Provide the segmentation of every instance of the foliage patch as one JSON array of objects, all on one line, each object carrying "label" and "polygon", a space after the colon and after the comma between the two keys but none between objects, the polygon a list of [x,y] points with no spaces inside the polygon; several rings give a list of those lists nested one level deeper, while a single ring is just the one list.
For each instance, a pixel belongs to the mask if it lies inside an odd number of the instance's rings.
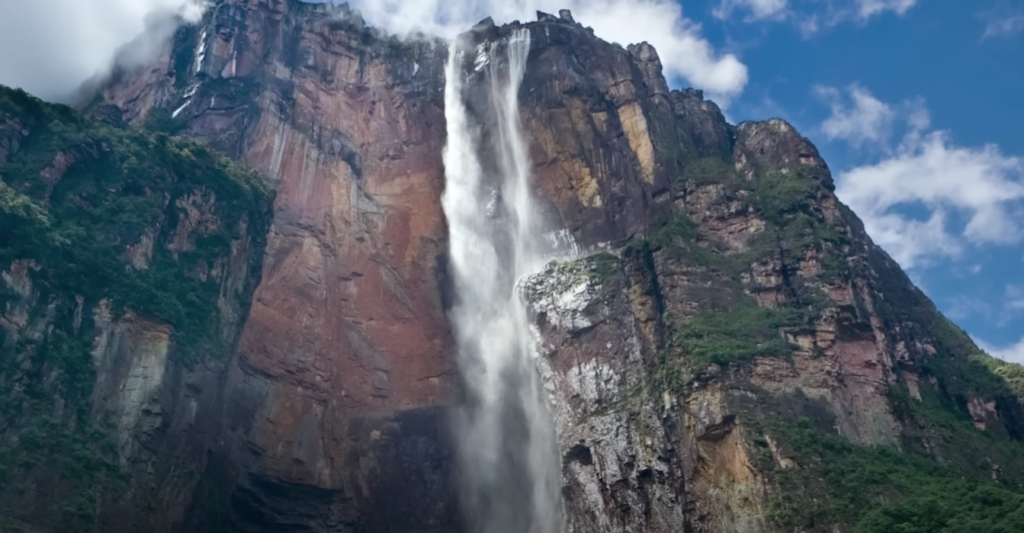
[{"label": "foliage patch", "polygon": [[[273,195],[261,177],[218,156],[197,141],[95,122],[64,106],[47,104],[20,91],[0,87],[0,124],[19,124],[17,148],[0,167],[0,271],[7,271],[15,261],[26,261],[32,290],[27,297],[0,280],[0,314],[23,304],[29,316],[20,330],[0,330],[0,489],[4,502],[15,501],[28,491],[46,490],[56,511],[48,527],[61,531],[93,531],[102,506],[123,496],[128,488],[112,428],[91,409],[96,374],[91,351],[95,329],[91,310],[108,298],[116,318],[129,310],[172,326],[171,360],[187,366],[227,353],[218,300],[239,295],[223,294],[214,272],[226,268],[236,243],[244,243],[259,258]],[[145,265],[134,265],[128,250],[147,249]]]},{"label": "foliage patch", "polygon": [[[1018,531],[1024,520],[1024,496],[1019,487],[1012,487],[986,477],[987,472],[965,473],[943,467],[933,457],[901,451],[885,446],[872,447],[856,445],[843,437],[814,428],[805,418],[796,424],[768,423],[766,430],[774,438],[778,439],[798,464],[792,469],[773,468],[774,486],[767,517],[784,531],[832,531],[835,524],[850,525],[855,533],[890,533],[894,532],[927,533],[939,532],[1006,533]],[[975,428],[963,426],[961,420],[958,430],[973,431],[973,437],[985,439]],[[1024,453],[1024,445],[1006,442],[1019,448],[1018,453]],[[771,454],[765,450],[763,462],[771,461]]]}]

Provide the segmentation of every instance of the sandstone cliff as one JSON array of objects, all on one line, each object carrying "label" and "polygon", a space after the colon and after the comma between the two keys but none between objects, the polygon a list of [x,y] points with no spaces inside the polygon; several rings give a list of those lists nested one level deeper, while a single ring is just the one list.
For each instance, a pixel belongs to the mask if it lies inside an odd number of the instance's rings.
[{"label": "sandstone cliff", "polygon": [[[571,531],[887,531],[923,508],[957,509],[957,502],[983,501],[949,520],[1012,519],[1024,483],[1021,368],[994,363],[936,311],[834,195],[829,170],[812,145],[783,120],[728,125],[716,105],[694,90],[668,90],[656,51],[646,43],[623,48],[602,41],[566,14],[500,27],[485,20],[466,37],[480,42],[526,27],[534,41],[519,102],[538,191],[548,213],[594,256],[555,265],[521,284],[537,325],[541,363],[560,439],[566,507]],[[86,338],[95,353],[97,391],[91,408],[131,428],[161,428],[144,453],[118,440],[122,463],[106,468],[134,487],[167,469],[152,498],[126,501],[152,509],[150,520],[108,524],[107,531],[130,531],[144,523],[151,531],[460,531],[445,406],[459,399],[444,308],[450,297],[445,276],[445,223],[441,209],[445,43],[431,39],[402,40],[368,27],[352,11],[289,0],[224,0],[210,10],[200,25],[180,30],[171,49],[148,68],[120,74],[90,108],[105,120],[196,137],[270,177],[277,192],[256,294],[240,304],[222,338],[239,343],[228,363],[192,370],[204,384],[159,377],[168,325],[89,307],[111,333]],[[189,239],[139,231],[127,256],[136,267],[147,264],[151,249],[173,249]],[[170,398],[195,393],[195,387],[213,394],[200,402],[125,409],[159,388]],[[16,115],[0,125],[0,159],[25,144]],[[208,202],[198,195],[182,206],[195,227],[204,227]],[[22,287],[26,262],[14,262],[8,287]],[[47,167],[24,175],[43,188],[55,171]],[[197,437],[185,406],[208,414]],[[118,510],[104,505],[100,513],[112,521]],[[52,160],[54,170],[67,165],[67,155]],[[130,341],[109,342],[117,330]],[[61,526],[32,522],[46,532]]]},{"label": "sandstone cliff", "polygon": [[362,527],[454,528],[457,507],[450,484],[450,449],[442,407],[450,400],[453,371],[443,299],[446,226],[439,200],[444,181],[441,153],[445,138],[442,90],[446,48],[441,41],[404,42],[378,33],[345,8],[274,0],[218,3],[200,26],[179,32],[173,49],[149,70],[124,75],[106,93],[106,101],[119,106],[124,120],[175,133],[199,137],[273,179],[277,192],[264,269],[224,392],[222,445],[214,451],[219,470],[209,480],[231,498],[232,521],[245,531],[295,527],[325,532],[362,523]]},{"label": "sandstone cliff", "polygon": [[260,278],[273,196],[263,178],[234,164],[196,142],[111,127],[88,120],[68,108],[46,104],[23,93],[0,87],[0,134],[4,148],[0,158],[0,519],[2,531],[148,531],[167,516],[185,512],[218,434],[225,371],[249,311],[253,291]]},{"label": "sandstone cliff", "polygon": [[[695,91],[668,91],[656,51],[645,43],[624,49],[601,41],[568,17],[541,16],[530,25],[535,43],[521,101],[539,191],[553,213],[584,247],[609,251],[551,268],[522,285],[540,333],[541,367],[551,398],[563,456],[564,492],[571,531],[739,531],[848,530],[887,531],[917,523],[917,519],[880,517],[883,512],[912,515],[898,500],[921,498],[921,484],[975,497],[988,490],[1003,491],[987,513],[1021,512],[1023,412],[1020,400],[1022,368],[993,361],[941,315],[887,254],[872,243],[856,216],[836,199],[830,172],[813,145],[782,120],[728,125],[715,105]],[[927,504],[951,506],[956,520],[977,520],[949,494]],[[496,39],[516,27],[477,26],[475,39]],[[939,474],[916,462],[924,456],[949,469]],[[885,454],[894,449],[909,455],[910,467]],[[948,486],[957,474],[981,485]],[[996,518],[985,530],[998,531],[1013,519]],[[858,467],[877,478],[858,479]]]}]

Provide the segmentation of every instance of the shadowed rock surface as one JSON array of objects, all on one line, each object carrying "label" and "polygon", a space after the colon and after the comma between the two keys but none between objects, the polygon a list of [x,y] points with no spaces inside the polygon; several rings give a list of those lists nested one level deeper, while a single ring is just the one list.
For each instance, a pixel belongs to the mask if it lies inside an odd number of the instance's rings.
[{"label": "shadowed rock surface", "polygon": [[[0,105],[0,167],[3,226],[36,230],[0,235],[0,342],[4,348],[0,384],[0,473],[21,480],[0,491],[0,515],[25,531],[461,532],[447,408],[460,398],[445,311],[453,297],[446,278],[446,232],[440,201],[443,184],[445,42],[429,38],[402,40],[369,27],[349,8],[284,0],[225,0],[212,7],[200,25],[181,29],[167,53],[146,68],[118,74],[88,109],[102,124],[16,96]],[[836,197],[829,169],[812,144],[781,119],[728,125],[718,107],[695,90],[668,90],[654,47],[609,45],[565,12],[503,27],[485,19],[468,36],[481,43],[527,27],[533,41],[519,102],[538,193],[545,210],[591,255],[555,264],[520,283],[537,327],[540,362],[559,436],[569,531],[695,532],[890,531],[904,522],[1000,531],[1024,505],[1023,368],[990,360],[922,294]],[[236,175],[198,144],[121,127],[120,123],[197,138],[266,177],[276,197],[260,186],[233,204],[201,182],[168,189],[156,168],[191,176],[193,150],[207,172]],[[117,276],[92,279],[61,271],[65,224],[83,226],[117,259],[116,272],[148,272],[157,264],[171,273],[118,289]],[[123,136],[137,136],[125,146],[173,145],[167,154],[136,149],[86,176],[136,176],[91,190],[92,218],[84,219],[63,186]],[[127,212],[117,199],[133,190],[157,203]],[[144,292],[172,279],[196,290]],[[54,255],[37,254],[41,234]],[[57,514],[54,500],[78,502]],[[484,95],[468,111],[485,114]],[[57,452],[92,449],[82,457]]]}]

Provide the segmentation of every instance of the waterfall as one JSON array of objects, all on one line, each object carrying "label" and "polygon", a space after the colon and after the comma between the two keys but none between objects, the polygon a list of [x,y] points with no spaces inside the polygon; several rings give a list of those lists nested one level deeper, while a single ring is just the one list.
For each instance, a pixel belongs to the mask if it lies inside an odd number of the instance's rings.
[{"label": "waterfall", "polygon": [[[519,122],[518,96],[530,47],[529,30],[517,30],[505,41],[483,44],[471,51],[459,40],[451,44],[446,72],[445,109],[448,136],[444,154],[447,186],[441,202],[449,225],[450,263],[457,299],[450,313],[467,397],[455,420],[458,441],[463,507],[471,533],[558,533],[561,529],[561,475],[556,436],[534,361],[536,355],[524,306],[516,291],[516,282],[524,275],[539,271],[548,257],[566,247],[565,233],[548,231],[530,186],[530,165]],[[466,92],[470,78],[489,87],[486,97],[487,108],[469,114]],[[485,117],[489,119],[490,135],[480,135]],[[472,68],[464,68],[467,59],[473,60]]]}]

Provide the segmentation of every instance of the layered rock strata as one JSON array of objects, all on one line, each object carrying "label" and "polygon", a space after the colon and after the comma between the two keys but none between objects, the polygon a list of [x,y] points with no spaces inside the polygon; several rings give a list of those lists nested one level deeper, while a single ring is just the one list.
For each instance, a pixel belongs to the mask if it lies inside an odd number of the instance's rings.
[{"label": "layered rock strata", "polygon": [[[943,454],[941,440],[911,413],[915,401],[936,396],[990,434],[1019,440],[1024,434],[1020,403],[1005,386],[984,388],[956,377],[977,348],[941,316],[887,255],[870,241],[857,217],[837,200],[828,168],[812,145],[783,120],[728,125],[717,106],[694,90],[669,90],[656,51],[646,43],[624,48],[601,41],[568,14],[541,14],[537,22],[476,26],[467,38],[483,43],[525,28],[533,39],[519,104],[542,209],[587,250],[607,252],[575,263],[559,264],[521,284],[536,321],[541,365],[560,438],[565,499],[572,531],[778,531],[781,527],[772,509],[780,472],[802,468],[791,443],[771,428],[803,420],[821,434],[837,434],[854,443]],[[178,495],[191,506],[167,522],[167,530],[202,531],[223,523],[238,531],[457,531],[460,527],[444,407],[459,399],[445,310],[452,297],[445,275],[446,228],[441,209],[445,43],[431,38],[401,39],[367,27],[355,11],[287,0],[229,0],[214,5],[200,25],[179,31],[173,47],[147,69],[119,74],[92,108],[130,123],[196,137],[269,176],[278,192],[259,286],[216,401],[210,431],[218,436],[204,463],[181,463],[201,474],[195,491]],[[0,126],[0,156],[18,144],[16,123]],[[142,356],[134,389],[145,390],[155,364]],[[490,133],[483,93],[475,106],[486,138]],[[179,416],[164,413],[158,419],[173,427]],[[145,335],[148,345],[160,344],[156,330]],[[851,527],[838,519],[821,530]]]}]

